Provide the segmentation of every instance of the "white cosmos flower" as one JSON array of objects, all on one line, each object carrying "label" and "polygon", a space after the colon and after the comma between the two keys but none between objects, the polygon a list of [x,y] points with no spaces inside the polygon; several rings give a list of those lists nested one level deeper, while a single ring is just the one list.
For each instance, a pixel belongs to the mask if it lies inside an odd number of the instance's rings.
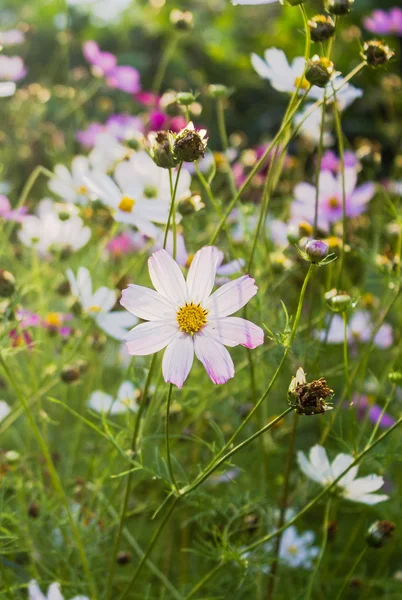
[{"label": "white cosmos flower", "polygon": [[[307,477],[325,487],[335,480],[338,476],[348,468],[354,460],[354,456],[342,453],[337,455],[331,465],[329,461],[325,450],[321,445],[316,445],[310,449],[309,460],[304,453],[299,451],[297,457],[300,468]],[[384,483],[383,477],[376,475],[370,475],[356,479],[359,466],[354,466],[341,478],[337,484],[337,489],[344,498],[356,502],[361,502],[366,504],[373,505],[388,499],[388,495],[375,494],[373,493],[382,487]]]},{"label": "white cosmos flower", "polygon": [[127,333],[127,329],[133,326],[137,321],[137,319],[124,311],[112,311],[117,299],[115,290],[105,287],[100,287],[97,291],[93,293],[92,288],[92,280],[88,269],[84,267],[79,267],[76,278],[70,268],[66,271],[72,294],[82,307],[85,313],[92,317],[100,328],[108,335],[118,340],[122,340]]},{"label": "white cosmos flower", "polygon": [[[164,189],[160,181],[152,177],[152,170],[151,175],[147,175],[146,171],[142,171],[142,175],[133,170],[131,162],[122,163],[116,168],[114,176],[116,182],[110,177],[99,171],[93,171],[91,175],[85,178],[87,186],[105,205],[109,206],[116,221],[136,226],[140,232],[152,238],[156,238],[159,232],[153,223],[165,224],[168,218],[170,199],[170,192]],[[149,169],[149,165],[144,165],[144,169]],[[160,198],[163,191],[164,197]]]},{"label": "white cosmos flower", "polygon": [[16,90],[16,84],[13,82],[1,82],[0,85],[0,97],[8,97],[14,95],[14,94]]},{"label": "white cosmos flower", "polygon": [[[31,580],[28,587],[28,600],[64,600],[64,596],[62,595],[59,583],[52,583],[49,587],[46,595],[42,592],[35,580]],[[89,598],[85,596],[76,596],[70,600],[89,600]]]},{"label": "white cosmos flower", "polygon": [[167,251],[162,249],[154,253],[148,261],[149,273],[156,291],[133,284],[123,291],[121,303],[128,311],[147,322],[136,326],[126,337],[128,352],[133,355],[150,355],[166,347],[162,364],[164,380],[181,388],[191,369],[195,354],[204,366],[211,380],[216,384],[224,383],[234,376],[234,364],[225,346],[233,347],[240,344],[248,348],[254,348],[263,343],[264,337],[263,330],[251,322],[241,318],[228,316],[241,309],[258,291],[251,276],[240,277],[224,285],[211,294],[214,285],[217,267],[221,259],[221,252],[216,247],[204,247],[194,255],[186,281],[180,268]]},{"label": "white cosmos flower", "polygon": [[299,534],[295,526],[291,526],[284,531],[282,535],[279,551],[279,556],[282,562],[288,566],[294,568],[298,568],[311,569],[313,565],[313,560],[319,555],[319,547],[312,545],[316,535],[311,531],[307,531],[301,534]]},{"label": "white cosmos flower", "polygon": [[126,158],[130,152],[128,148],[123,145],[117,140],[115,136],[108,132],[98,133],[95,140],[95,144],[89,155],[89,160],[92,167],[97,170],[104,172],[106,172],[113,168],[117,163]]},{"label": "white cosmos flower", "polygon": [[[321,132],[322,111],[322,107],[318,107],[309,114],[312,106],[313,105],[309,104],[304,107],[304,109],[295,115],[294,120],[295,125],[300,127],[300,135],[306,139],[312,142],[316,145],[320,142]],[[326,129],[328,119],[326,117],[324,124],[323,146],[327,147],[333,144],[333,137]]]},{"label": "white cosmos flower", "polygon": [[48,186],[51,191],[66,202],[84,205],[88,203],[89,197],[89,191],[85,181],[85,176],[89,175],[91,170],[89,159],[83,156],[75,156],[72,161],[71,168],[71,172],[64,164],[57,164],[54,169],[54,177],[49,181]]},{"label": "white cosmos flower", "polygon": [[131,382],[127,381],[124,381],[119,388],[116,398],[102,391],[97,390],[92,393],[89,399],[89,407],[95,411],[101,413],[103,412],[112,415],[121,414],[126,412],[130,409],[134,412],[138,412],[138,404],[136,401],[136,390]]},{"label": "white cosmos flower", "polygon": [[46,256],[51,249],[58,250],[63,250],[76,251],[86,245],[91,236],[91,231],[89,227],[85,226],[82,220],[76,213],[76,208],[72,206],[55,203],[49,199],[43,199],[39,204],[35,215],[29,215],[23,218],[21,228],[18,233],[19,240],[26,246],[35,249],[39,255]]}]

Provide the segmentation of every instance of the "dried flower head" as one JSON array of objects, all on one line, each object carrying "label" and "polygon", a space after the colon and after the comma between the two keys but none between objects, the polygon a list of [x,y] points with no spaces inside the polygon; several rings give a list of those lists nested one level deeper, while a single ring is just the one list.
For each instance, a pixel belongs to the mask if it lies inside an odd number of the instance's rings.
[{"label": "dried flower head", "polygon": [[303,369],[300,367],[295,375],[292,379],[288,391],[288,401],[290,406],[295,410],[297,414],[309,416],[318,414],[322,414],[329,410],[332,410],[332,406],[328,404],[327,400],[333,398],[334,391],[328,387],[326,380],[324,378],[308,383]]},{"label": "dried flower head", "polygon": [[334,73],[334,65],[332,61],[325,57],[321,57],[316,54],[313,58],[308,61],[306,69],[305,77],[308,82],[312,85],[319,87],[325,87],[331,79]]},{"label": "dried flower head", "polygon": [[376,40],[371,40],[364,43],[363,50],[361,54],[362,58],[366,60],[367,64],[373,67],[379,66],[387,62],[394,56],[394,52],[386,45],[380,41]]},{"label": "dried flower head", "polygon": [[351,8],[353,4],[354,0],[327,0],[326,4],[326,8],[328,12],[335,15],[340,16],[348,14],[351,12]]},{"label": "dried flower head", "polygon": [[175,139],[173,147],[175,157],[178,161],[193,162],[205,156],[204,155],[208,139],[206,130],[196,130],[193,123],[191,121],[183,130],[178,133]]},{"label": "dried flower head", "polygon": [[311,38],[314,42],[320,42],[325,41],[332,37],[335,31],[335,21],[329,16],[320,14],[313,16],[309,23]]},{"label": "dried flower head", "polygon": [[384,520],[379,520],[381,521],[377,521],[371,525],[368,531],[366,539],[369,546],[377,549],[383,547],[386,542],[391,538],[397,526],[392,522]]},{"label": "dried flower head", "polygon": [[191,30],[194,26],[193,14],[189,11],[181,11],[177,9],[173,9],[170,14],[170,21],[174,27],[178,30],[185,31]]}]

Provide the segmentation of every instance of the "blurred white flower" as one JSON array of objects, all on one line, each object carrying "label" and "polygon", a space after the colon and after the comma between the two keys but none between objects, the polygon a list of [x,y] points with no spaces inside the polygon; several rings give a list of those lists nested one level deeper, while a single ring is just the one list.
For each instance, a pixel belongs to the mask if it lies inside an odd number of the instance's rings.
[{"label": "blurred white flower", "polygon": [[295,526],[291,526],[284,531],[282,535],[279,551],[279,559],[288,566],[294,568],[298,568],[311,569],[313,565],[313,559],[317,557],[319,553],[319,547],[313,546],[315,535],[312,531],[307,531],[299,535]]},{"label": "blurred white flower", "polygon": [[115,290],[105,287],[100,287],[97,291],[93,293],[91,276],[88,269],[84,267],[79,267],[76,277],[71,269],[68,269],[66,273],[70,284],[71,292],[76,301],[80,304],[86,314],[93,318],[98,326],[108,335],[118,340],[122,340],[127,334],[127,330],[135,325],[138,320],[132,315],[124,311],[112,311],[117,299]]},{"label": "blurred white flower", "polygon": [[107,23],[119,21],[123,13],[131,4],[132,0],[113,0],[113,3],[109,0],[67,0],[67,4],[83,10],[101,21]]},{"label": "blurred white flower", "polygon": [[14,95],[14,94],[16,90],[16,84],[13,82],[1,82],[0,85],[0,97],[8,97]]},{"label": "blurred white flower", "polygon": [[91,169],[89,159],[83,156],[78,155],[73,158],[71,165],[71,172],[64,164],[57,164],[54,169],[54,177],[49,181],[48,186],[50,190],[64,200],[65,202],[83,205],[87,204],[89,199],[89,191],[85,181],[85,176],[90,175]]},{"label": "blurred white flower", "polygon": [[[28,587],[28,600],[64,600],[64,596],[62,595],[59,583],[52,583],[49,587],[46,595],[42,592],[35,580],[31,580]],[[76,596],[70,600],[89,600],[89,598],[85,596]]]},{"label": "blurred white flower", "polygon": [[8,415],[11,411],[11,409],[7,402],[0,400],[0,421],[4,420]]},{"label": "blurred white flower", "polygon": [[[319,483],[324,487],[328,486],[331,483],[349,467],[354,460],[354,456],[342,453],[337,455],[331,465],[329,461],[325,450],[321,445],[316,445],[309,451],[309,460],[303,452],[299,451],[297,457],[299,466],[305,475],[310,479]],[[373,493],[382,487],[384,483],[383,477],[376,475],[370,475],[360,478],[356,478],[359,466],[354,466],[340,479],[336,486],[339,493],[346,499],[357,502],[373,505],[388,499],[388,495],[375,494]]]},{"label": "blurred white flower", "polygon": [[0,32],[0,43],[3,47],[17,45],[24,43],[24,33],[17,29],[13,29],[9,30]]},{"label": "blurred white flower", "polygon": [[106,172],[113,168],[118,162],[126,158],[129,152],[128,148],[121,144],[112,133],[107,132],[103,132],[96,135],[94,146],[89,155],[89,160],[92,167],[96,170]]},{"label": "blurred white flower", "polygon": [[[373,330],[373,325],[370,313],[367,311],[357,311],[352,314],[347,326],[347,337],[348,343],[361,342],[368,342],[371,338]],[[315,334],[321,341],[325,341],[330,344],[342,343],[344,339],[344,326],[342,316],[334,314],[332,318],[330,327],[328,333],[324,329]],[[393,333],[391,325],[385,323],[381,325],[372,342],[379,348],[387,348],[391,346],[393,342]]]},{"label": "blurred white flower", "polygon": [[[312,142],[316,145],[320,142],[322,114],[322,107],[317,108],[309,114],[312,106],[311,104],[305,106],[303,110],[296,114],[294,118],[294,123],[296,126],[300,126],[300,135],[306,139]],[[325,130],[328,118],[324,120],[324,128],[323,143],[325,147],[332,145],[334,140],[333,136],[329,132]]]},{"label": "blurred white flower", "polygon": [[129,410],[137,413],[139,406],[137,402],[137,390],[130,381],[124,381],[119,388],[116,398],[100,390],[94,391],[89,398],[89,407],[95,411],[101,413],[102,412],[113,415],[125,413]]},{"label": "blurred white flower", "polygon": [[[264,59],[253,53],[251,56],[252,65],[257,73],[261,78],[269,80],[272,86],[276,91],[294,93],[301,82],[299,93],[304,93],[310,85],[303,77],[305,69],[305,59],[302,57],[296,57],[291,64],[288,61],[286,55],[283,51],[276,48],[271,48],[264,51]],[[316,97],[317,93],[313,87],[309,94],[310,97]]]},{"label": "blurred white flower", "polygon": [[24,65],[24,62],[22,58],[18,56],[14,56],[10,57],[5,55],[0,55],[0,79],[13,82],[21,79],[26,76],[27,71]]}]

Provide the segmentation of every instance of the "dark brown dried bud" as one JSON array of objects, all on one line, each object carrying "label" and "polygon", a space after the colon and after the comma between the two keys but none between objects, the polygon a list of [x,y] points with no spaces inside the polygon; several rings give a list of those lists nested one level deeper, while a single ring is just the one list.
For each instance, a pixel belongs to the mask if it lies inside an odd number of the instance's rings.
[{"label": "dark brown dried bud", "polygon": [[80,371],[78,367],[74,365],[66,365],[63,369],[60,376],[62,381],[65,383],[74,383],[80,380],[80,375],[81,375]]},{"label": "dark brown dried bud", "polygon": [[387,62],[394,56],[394,52],[388,46],[377,40],[371,40],[364,43],[363,50],[361,54],[362,58],[366,60],[367,64],[373,67],[379,66]]},{"label": "dark brown dried bud", "polygon": [[178,161],[189,162],[193,162],[204,156],[207,140],[205,130],[195,130],[193,123],[190,122],[187,127],[178,133],[173,145],[174,154]]},{"label": "dark brown dried bud", "polygon": [[31,503],[28,508],[28,516],[35,519],[39,517],[40,513],[40,508],[39,504],[35,503]]},{"label": "dark brown dried bud", "polygon": [[354,1],[355,0],[327,0],[326,5],[326,9],[332,14],[340,16],[348,14],[351,12],[351,7]]},{"label": "dark brown dried bud", "polygon": [[311,39],[315,42],[322,42],[327,40],[332,37],[335,31],[335,23],[333,19],[329,16],[320,14],[313,17],[309,22],[310,31],[311,35]]},{"label": "dark brown dried bud", "polygon": [[383,547],[386,542],[391,538],[396,528],[396,526],[393,522],[384,520],[380,520],[372,524],[369,529],[367,535],[366,540],[369,546],[377,549]]},{"label": "dark brown dried bud", "polygon": [[129,564],[132,560],[132,556],[131,553],[123,551],[122,551],[120,552],[119,552],[116,559],[118,564],[121,565],[125,565]]},{"label": "dark brown dried bud", "polygon": [[160,131],[160,132],[149,134],[148,141],[150,148],[149,152],[151,157],[157,166],[168,169],[175,167],[178,164],[173,150],[173,141],[174,137],[172,133],[167,131]]},{"label": "dark brown dried bud", "polygon": [[333,390],[329,388],[325,379],[321,378],[312,382],[308,383],[303,369],[299,368],[295,377],[293,377],[288,390],[288,401],[290,406],[294,409],[297,414],[308,416],[325,413],[333,408],[326,401],[332,398],[334,394]]}]

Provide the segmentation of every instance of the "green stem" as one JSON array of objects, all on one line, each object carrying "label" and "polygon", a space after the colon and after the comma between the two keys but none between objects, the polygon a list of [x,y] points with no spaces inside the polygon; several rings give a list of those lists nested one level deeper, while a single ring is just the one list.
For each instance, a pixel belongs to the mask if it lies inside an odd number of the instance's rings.
[{"label": "green stem", "polygon": [[81,560],[83,568],[87,578],[91,596],[96,600],[97,596],[96,588],[94,582],[85,552],[80,533],[70,510],[68,500],[58,474],[55,468],[48,448],[32,414],[24,394],[20,389],[17,383],[7,365],[1,353],[0,354],[0,363],[11,385],[14,389],[23,407],[36,440],[45,459],[46,463],[54,490],[59,496],[67,515],[73,535]]},{"label": "green stem", "polygon": [[8,576],[7,571],[3,563],[3,559],[4,558],[0,557],[0,571],[2,575],[3,581],[4,579],[4,584],[2,588],[6,593],[9,600],[14,600],[14,597],[11,590]]},{"label": "green stem", "polygon": [[227,173],[231,192],[233,196],[237,194],[237,188],[231,167],[229,161],[227,157],[227,152],[229,148],[226,126],[224,108],[223,99],[218,97],[217,102],[217,113],[218,129],[223,150]]},{"label": "green stem", "polygon": [[372,443],[376,436],[383,418],[387,410],[390,403],[394,396],[396,388],[396,384],[393,384],[391,391],[385,403],[381,413],[378,418],[371,434],[368,442],[367,445],[368,447]]},{"label": "green stem", "polygon": [[327,501],[325,510],[324,514],[323,527],[322,531],[323,535],[321,550],[309,582],[306,596],[305,600],[310,600],[311,598],[315,580],[319,572],[321,563],[325,553],[328,537],[329,516],[330,512],[331,500],[331,496]]},{"label": "green stem", "polygon": [[342,316],[343,318],[343,334],[344,332],[343,339],[343,353],[344,367],[346,387],[346,396],[349,396],[350,384],[349,364],[348,357],[348,336],[347,327],[348,327],[346,311],[344,311]]},{"label": "green stem", "polygon": [[167,68],[170,61],[176,49],[179,39],[179,34],[176,32],[174,32],[167,44],[159,62],[158,68],[156,73],[152,87],[152,91],[157,95],[160,91]]},{"label": "green stem", "polygon": [[172,182],[172,173],[170,168],[169,171],[169,176],[171,195],[171,200],[170,209],[166,226],[164,236],[163,249],[166,249],[168,235],[170,224],[173,218],[172,230],[173,240],[173,258],[176,258],[177,237],[176,224],[175,203],[177,192],[178,184],[183,162],[181,162],[178,167],[174,188]]},{"label": "green stem", "polygon": [[342,132],[340,114],[337,103],[335,91],[333,84],[332,85],[334,96],[334,104],[335,126],[338,142],[338,148],[340,163],[342,190],[342,244],[339,265],[339,273],[338,286],[341,285],[343,270],[344,267],[345,251],[347,235],[347,224],[346,201],[346,193],[345,170],[344,147],[343,133]]},{"label": "green stem", "polygon": [[170,411],[173,384],[170,383],[168,393],[166,407],[165,435],[166,450],[167,456],[167,461],[170,480],[173,484],[177,493],[179,491],[178,488],[173,469],[171,459],[169,437]]},{"label": "green stem", "polygon": [[344,592],[357,567],[360,563],[368,549],[368,546],[365,546],[361,553],[358,555],[349,572],[347,575],[339,592],[337,595],[335,600],[340,600],[343,595]]},{"label": "green stem", "polygon": [[[133,471],[130,469],[127,478],[125,493],[121,511],[119,525],[113,547],[106,589],[105,598],[109,598],[112,599],[112,589],[113,581],[116,565],[117,554],[119,549],[125,521],[125,517],[127,510],[131,492]],[[133,458],[137,450],[137,445],[142,417],[146,404],[146,402],[156,361],[156,354],[154,354],[151,361],[141,400],[136,418],[131,445],[131,454]]]},{"label": "green stem", "polygon": [[321,166],[323,151],[324,130],[325,124],[326,102],[326,92],[324,88],[324,93],[322,109],[322,113],[320,131],[320,136],[317,155],[317,161],[315,175],[316,180],[315,182],[316,186],[315,205],[314,221],[313,236],[316,237],[317,235],[318,224],[319,202],[319,187]]},{"label": "green stem", "polygon": [[213,569],[203,577],[200,581],[184,599],[185,600],[189,600],[194,597],[195,594],[209,581],[222,569],[225,564],[225,562],[221,562]]}]

